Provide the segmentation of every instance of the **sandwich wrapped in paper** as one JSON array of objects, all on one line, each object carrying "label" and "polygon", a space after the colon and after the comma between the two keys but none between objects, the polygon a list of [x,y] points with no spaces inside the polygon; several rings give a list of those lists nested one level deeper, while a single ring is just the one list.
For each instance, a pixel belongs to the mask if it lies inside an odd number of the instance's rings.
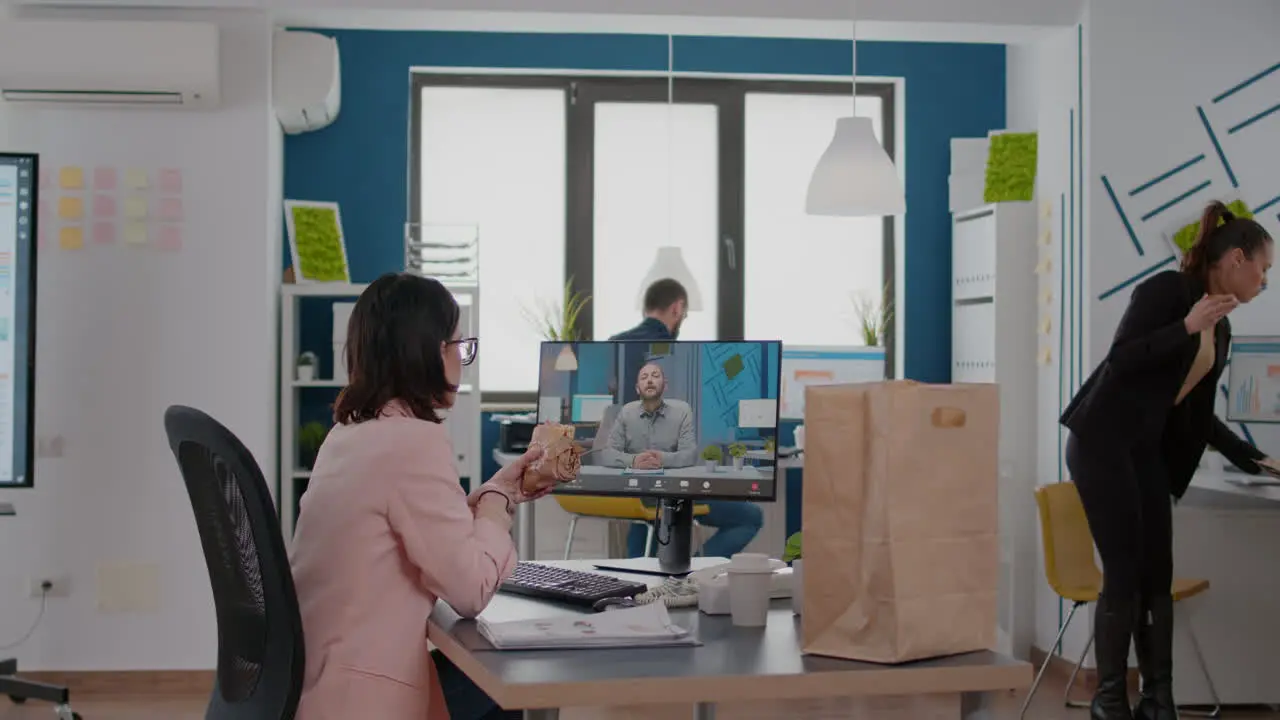
[{"label": "sandwich wrapped in paper", "polygon": [[569,425],[547,422],[536,426],[532,434],[530,446],[541,446],[542,454],[527,466],[522,477],[522,489],[527,494],[533,494],[558,484],[570,482],[576,479],[581,467],[581,457],[586,450],[574,440],[576,429],[573,425]]}]

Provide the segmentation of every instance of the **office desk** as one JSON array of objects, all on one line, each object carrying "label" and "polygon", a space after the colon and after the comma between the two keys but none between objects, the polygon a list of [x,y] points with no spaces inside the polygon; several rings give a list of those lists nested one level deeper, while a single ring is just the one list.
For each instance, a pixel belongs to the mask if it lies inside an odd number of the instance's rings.
[{"label": "office desk", "polygon": [[[792,456],[778,459],[776,502],[761,504],[765,516],[764,527],[746,550],[754,552],[764,552],[774,557],[780,557],[785,543],[787,479],[787,469],[803,467],[803,452]],[[536,522],[536,502],[519,504],[516,517],[517,549],[519,557],[525,559],[537,559]],[[492,457],[501,468],[519,458],[517,454],[503,453],[494,448]],[[615,472],[620,470],[594,466],[584,466],[583,471],[588,472],[590,468]],[[681,473],[694,470],[706,472],[702,465],[695,468],[682,469]],[[550,498],[545,498],[537,502],[555,502]],[[730,466],[723,469],[729,473],[735,472]],[[742,472],[748,472],[751,468],[744,468]],[[716,477],[725,477],[724,473]]]},{"label": "office desk", "polygon": [[[695,705],[693,718],[713,719],[717,703],[749,701],[854,698],[880,710],[898,708],[902,714],[867,714],[879,718],[948,718],[983,720],[988,693],[1027,688],[1032,680],[1031,665],[986,651],[948,658],[893,666],[848,661],[801,654],[799,647],[800,620],[790,611],[790,600],[775,601],[765,628],[734,628],[728,616],[709,616],[692,609],[672,609],[673,621],[696,629],[701,647],[518,651],[495,651],[480,635],[473,622],[460,619],[445,603],[439,601],[428,623],[428,639],[503,708],[525,710],[526,719],[554,720],[562,707],[613,707],[675,703]],[[482,616],[497,622],[575,613],[579,611],[517,596],[498,594]],[[547,562],[549,564],[595,571],[589,561]],[[621,577],[651,584],[661,581],[651,576],[610,573]]]},{"label": "office desk", "polygon": [[1252,475],[1239,472],[1229,468],[1219,469],[1210,469],[1202,468],[1194,475],[1191,485],[1183,502],[1199,505],[1246,509],[1280,509],[1280,485],[1249,484],[1275,479],[1266,474]]}]

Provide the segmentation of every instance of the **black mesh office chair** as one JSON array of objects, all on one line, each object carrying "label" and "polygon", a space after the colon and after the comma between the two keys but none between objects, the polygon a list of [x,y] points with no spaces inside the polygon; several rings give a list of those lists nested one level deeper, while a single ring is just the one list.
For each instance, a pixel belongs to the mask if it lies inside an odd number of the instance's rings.
[{"label": "black mesh office chair", "polygon": [[200,410],[175,405],[166,411],[164,421],[169,443],[179,465],[191,501],[211,581],[217,617],[219,651],[215,684],[205,720],[291,720],[295,714],[303,682],[304,648],[300,614],[280,527],[264,476],[248,450],[228,429]]}]

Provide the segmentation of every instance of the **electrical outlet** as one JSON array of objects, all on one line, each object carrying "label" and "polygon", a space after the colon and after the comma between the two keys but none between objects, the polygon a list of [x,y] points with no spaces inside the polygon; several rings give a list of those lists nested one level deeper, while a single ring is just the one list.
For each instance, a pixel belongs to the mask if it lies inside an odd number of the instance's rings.
[{"label": "electrical outlet", "polygon": [[68,597],[70,593],[70,579],[66,576],[48,576],[44,577],[32,577],[29,582],[29,597],[38,599],[42,597],[54,598],[59,597]]}]

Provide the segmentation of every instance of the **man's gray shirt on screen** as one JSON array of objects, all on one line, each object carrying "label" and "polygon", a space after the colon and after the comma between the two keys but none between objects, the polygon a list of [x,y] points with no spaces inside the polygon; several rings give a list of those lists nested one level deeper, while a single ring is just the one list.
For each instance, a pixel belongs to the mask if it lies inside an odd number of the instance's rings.
[{"label": "man's gray shirt on screen", "polygon": [[636,455],[653,449],[660,453],[662,468],[689,467],[695,464],[697,453],[696,439],[691,408],[687,403],[679,400],[664,400],[658,408],[651,412],[644,409],[640,401],[633,401],[623,406],[614,421],[604,453],[604,464],[613,467],[631,467]]}]

